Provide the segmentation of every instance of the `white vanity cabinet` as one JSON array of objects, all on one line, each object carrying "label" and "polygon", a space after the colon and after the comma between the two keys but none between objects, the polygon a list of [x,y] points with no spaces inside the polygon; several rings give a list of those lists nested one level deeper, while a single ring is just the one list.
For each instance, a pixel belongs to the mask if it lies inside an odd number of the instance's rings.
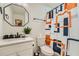
[{"label": "white vanity cabinet", "polygon": [[28,41],[24,42],[26,41],[22,42],[6,45],[4,46],[0,46],[0,56],[33,56],[33,43],[35,42],[31,41],[26,42]]},{"label": "white vanity cabinet", "polygon": [[20,56],[33,56],[33,42],[27,42],[29,43],[20,44],[16,45],[16,50],[17,50],[16,54]]}]

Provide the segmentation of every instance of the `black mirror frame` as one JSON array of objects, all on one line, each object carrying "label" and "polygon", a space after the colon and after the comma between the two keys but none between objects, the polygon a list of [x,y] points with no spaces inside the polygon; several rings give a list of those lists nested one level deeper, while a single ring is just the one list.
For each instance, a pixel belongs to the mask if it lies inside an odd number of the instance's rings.
[{"label": "black mirror frame", "polygon": [[0,7],[0,12],[2,15],[2,7]]},{"label": "black mirror frame", "polygon": [[[12,3],[10,4],[9,4],[4,7],[3,8],[3,18],[10,26],[15,27],[23,27],[27,24],[29,23],[29,13],[23,6],[16,4]],[[24,8],[28,15],[28,22],[21,26],[17,26],[13,25],[6,20],[5,17],[5,8],[11,5],[12,5],[18,6]]]}]

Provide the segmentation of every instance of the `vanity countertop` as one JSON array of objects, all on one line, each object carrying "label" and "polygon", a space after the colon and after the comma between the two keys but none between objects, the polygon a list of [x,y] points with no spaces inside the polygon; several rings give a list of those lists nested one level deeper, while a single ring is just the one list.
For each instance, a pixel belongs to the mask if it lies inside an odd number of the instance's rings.
[{"label": "vanity countertop", "polygon": [[20,43],[33,41],[33,38],[29,37],[25,37],[27,38],[18,38],[10,39],[0,40],[0,47],[9,45],[14,44]]}]

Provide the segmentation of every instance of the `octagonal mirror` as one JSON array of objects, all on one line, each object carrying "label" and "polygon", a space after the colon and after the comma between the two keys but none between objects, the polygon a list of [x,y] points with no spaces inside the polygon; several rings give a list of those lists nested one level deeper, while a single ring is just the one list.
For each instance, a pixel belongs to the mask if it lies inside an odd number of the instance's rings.
[{"label": "octagonal mirror", "polygon": [[16,4],[12,4],[14,3],[6,5],[3,9],[3,17],[4,19],[9,25],[14,26],[25,26],[29,21],[29,13],[23,6]]}]

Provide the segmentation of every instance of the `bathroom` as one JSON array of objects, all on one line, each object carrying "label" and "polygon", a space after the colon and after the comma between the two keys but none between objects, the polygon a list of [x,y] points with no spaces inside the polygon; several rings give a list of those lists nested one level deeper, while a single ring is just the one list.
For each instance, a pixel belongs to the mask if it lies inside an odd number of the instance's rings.
[{"label": "bathroom", "polygon": [[[66,56],[79,55],[78,51],[79,47],[78,49],[79,45],[78,47],[79,42],[78,43],[74,41],[79,41],[78,38],[79,38],[79,27],[76,26],[79,24],[79,22],[78,18],[79,14],[76,12],[79,12],[78,9],[79,11],[79,4],[77,3],[69,3],[71,4],[65,3],[0,3],[0,56]],[[67,27],[67,23],[63,26],[63,20],[60,20],[66,18],[66,20],[69,16],[70,21],[69,19],[68,26],[70,27]],[[28,29],[29,28],[30,30],[29,34],[28,32],[27,34],[25,29]],[[54,47],[55,44],[58,44],[58,47]],[[15,15],[14,15],[16,12],[16,15],[18,12],[19,16]],[[71,41],[71,45],[68,47],[68,43],[69,45]],[[62,29],[63,27],[66,28],[65,30]],[[70,6],[73,6],[69,8],[71,9],[68,8],[68,6]],[[65,8],[69,9],[68,10],[64,10]],[[58,27],[59,28],[55,28],[55,25]],[[55,23],[55,19],[57,19],[56,22],[57,23]],[[66,49],[69,48],[70,48],[70,50]],[[63,14],[65,13],[65,15],[61,15]],[[22,15],[22,16],[20,15],[21,13]],[[53,23],[54,22],[55,24],[54,25]],[[52,12],[52,17],[51,15]],[[51,44],[50,42],[51,39]],[[66,5],[66,7],[64,6]],[[11,14],[12,12],[13,14]],[[58,18],[56,18],[57,16]],[[59,22],[59,26],[58,24]],[[29,52],[30,50],[30,54]],[[15,18],[17,19],[14,19]],[[19,22],[21,23],[18,23]]]}]

